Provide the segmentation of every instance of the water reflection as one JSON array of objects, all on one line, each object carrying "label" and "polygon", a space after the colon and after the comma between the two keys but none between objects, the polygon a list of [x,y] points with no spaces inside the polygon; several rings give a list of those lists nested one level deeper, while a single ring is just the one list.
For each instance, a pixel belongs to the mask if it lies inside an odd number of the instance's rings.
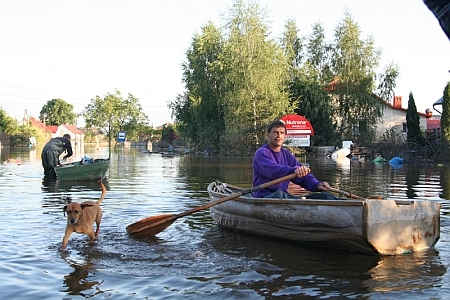
[{"label": "water reflection", "polygon": [[447,267],[442,263],[438,251],[433,249],[426,251],[422,251],[406,255],[391,256],[381,257],[377,266],[369,270],[370,279],[364,280],[364,285],[370,288],[371,291],[386,292],[412,290],[421,290],[442,285],[444,285],[442,276],[447,272]]},{"label": "water reflection", "polygon": [[66,261],[73,271],[69,274],[64,276],[63,282],[63,286],[66,287],[65,292],[69,295],[79,295],[88,298],[95,296],[97,294],[103,293],[100,288],[100,286],[103,282],[103,280],[96,280],[93,271],[96,267],[94,260],[95,256],[92,252],[88,250],[76,257],[76,260],[70,256],[67,252],[62,252],[61,258]]},{"label": "water reflection", "polygon": [[70,295],[82,296],[88,298],[89,298],[97,294],[103,293],[102,292],[99,287],[103,281],[92,280],[88,277],[92,277],[92,269],[96,265],[92,263],[88,263],[84,265],[80,265],[73,263],[68,264],[73,268],[73,272],[68,275],[64,276],[63,286],[68,288],[63,291]]},{"label": "water reflection", "polygon": [[[301,296],[326,297],[337,297],[345,295],[350,298],[367,294],[370,290],[362,284],[371,278],[369,271],[377,265],[380,259],[378,256],[371,256],[317,248],[290,242],[264,239],[265,238],[222,230],[220,234],[205,237],[216,251],[242,262],[236,264],[241,267],[230,270],[230,274],[220,279],[218,283],[225,287],[243,285],[247,288],[257,291],[262,296],[267,297],[274,296],[297,297]],[[337,261],[345,261],[345,268],[335,263]]]},{"label": "water reflection", "polygon": [[442,192],[440,193],[440,197],[446,199],[450,199],[450,168],[446,167],[447,168],[441,167],[439,168],[440,174],[439,181],[440,185],[442,188]]}]

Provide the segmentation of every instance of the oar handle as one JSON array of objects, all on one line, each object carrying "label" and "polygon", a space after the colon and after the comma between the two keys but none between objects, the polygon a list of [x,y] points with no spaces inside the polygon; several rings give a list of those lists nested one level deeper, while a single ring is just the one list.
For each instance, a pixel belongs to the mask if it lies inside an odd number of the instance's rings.
[{"label": "oar handle", "polygon": [[365,199],[357,195],[353,194],[352,193],[337,189],[333,188],[329,188],[329,191],[344,195],[345,196],[349,198],[358,199]]},{"label": "oar handle", "polygon": [[290,180],[298,176],[297,175],[296,173],[293,173],[280,178],[279,178],[257,186],[238,192],[226,197],[210,202],[209,203],[199,207],[183,212],[175,216],[174,218],[179,218],[201,210],[209,208],[227,201],[232,200],[246,194],[252,193],[252,192],[263,189],[276,184],[280,183],[284,181]]}]

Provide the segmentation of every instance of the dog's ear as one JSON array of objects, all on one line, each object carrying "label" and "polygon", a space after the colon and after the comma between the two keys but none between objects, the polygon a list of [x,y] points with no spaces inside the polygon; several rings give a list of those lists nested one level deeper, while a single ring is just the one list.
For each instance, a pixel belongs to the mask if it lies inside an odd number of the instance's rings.
[{"label": "dog's ear", "polygon": [[81,204],[81,208],[84,209],[84,208],[94,206],[91,204]]},{"label": "dog's ear", "polygon": [[67,206],[66,204],[63,208],[63,214],[65,217],[66,209],[67,211]]}]

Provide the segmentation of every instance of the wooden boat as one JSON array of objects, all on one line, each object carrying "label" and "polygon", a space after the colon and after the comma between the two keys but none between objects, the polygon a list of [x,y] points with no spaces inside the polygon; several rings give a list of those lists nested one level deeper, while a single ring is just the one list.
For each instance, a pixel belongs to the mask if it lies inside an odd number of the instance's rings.
[{"label": "wooden boat", "polygon": [[57,176],[60,181],[71,180],[96,180],[105,178],[110,164],[110,159],[92,159],[89,161],[81,161],[65,164],[61,167],[55,168]]},{"label": "wooden boat", "polygon": [[[210,207],[210,214],[214,221],[222,227],[248,233],[296,241],[322,247],[372,254],[391,255],[407,253],[432,248],[440,238],[440,213],[441,203],[434,201],[408,199],[402,200],[381,199],[346,199],[338,200],[300,199],[283,199],[255,198],[250,196],[241,197]],[[212,182],[207,189],[212,201],[229,196],[244,189],[218,182]]]}]

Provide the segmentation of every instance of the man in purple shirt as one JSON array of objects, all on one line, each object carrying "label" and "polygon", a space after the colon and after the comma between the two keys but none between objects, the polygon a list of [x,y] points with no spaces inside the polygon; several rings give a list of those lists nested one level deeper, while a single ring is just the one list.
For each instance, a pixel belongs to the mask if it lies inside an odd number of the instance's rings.
[{"label": "man in purple shirt", "polygon": [[[306,198],[315,199],[338,199],[329,193],[323,192],[331,188],[328,183],[319,181],[314,175],[310,173],[310,169],[300,164],[292,153],[286,149],[282,147],[285,139],[286,127],[283,121],[279,120],[275,120],[268,125],[266,135],[268,143],[256,150],[253,160],[253,186],[258,186],[267,182],[277,179],[295,172],[299,176],[291,180],[291,181],[312,192],[321,192],[308,195]],[[289,184],[289,180],[254,192],[253,195],[260,198],[300,198],[286,192]]]}]

